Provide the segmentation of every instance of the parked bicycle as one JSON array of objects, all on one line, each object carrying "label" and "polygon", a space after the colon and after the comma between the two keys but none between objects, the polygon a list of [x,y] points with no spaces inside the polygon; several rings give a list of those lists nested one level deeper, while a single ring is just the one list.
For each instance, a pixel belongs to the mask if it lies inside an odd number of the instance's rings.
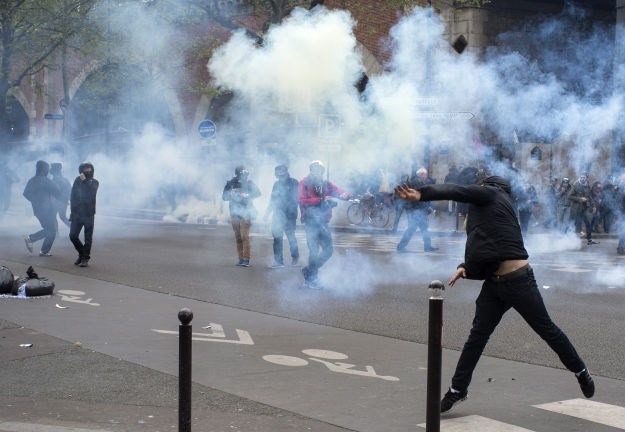
[{"label": "parked bicycle", "polygon": [[366,223],[374,226],[380,228],[386,227],[389,223],[392,211],[392,194],[381,194],[375,195],[368,192],[363,195],[350,200],[351,203],[347,210],[347,216],[348,220],[351,224],[360,225]]}]

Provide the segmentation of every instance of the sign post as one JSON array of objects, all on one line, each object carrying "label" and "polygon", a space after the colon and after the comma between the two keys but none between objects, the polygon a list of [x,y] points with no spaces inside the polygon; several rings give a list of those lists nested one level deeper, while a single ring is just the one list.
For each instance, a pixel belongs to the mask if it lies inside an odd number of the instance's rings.
[{"label": "sign post", "polygon": [[216,131],[216,124],[212,121],[207,119],[200,122],[198,126],[198,132],[202,140],[202,145],[207,146],[216,145],[216,139],[215,141]]}]

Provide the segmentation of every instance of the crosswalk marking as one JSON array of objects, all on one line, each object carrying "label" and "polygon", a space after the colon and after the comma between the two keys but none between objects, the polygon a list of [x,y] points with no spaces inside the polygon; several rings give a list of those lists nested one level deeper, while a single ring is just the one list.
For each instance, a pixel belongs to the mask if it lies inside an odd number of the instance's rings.
[{"label": "crosswalk marking", "polygon": [[532,406],[537,408],[562,414],[578,418],[624,430],[625,430],[625,408],[584,399],[574,399],[570,400],[561,401]]},{"label": "crosswalk marking", "polygon": [[[451,419],[441,420],[440,427],[441,432],[533,432],[531,430],[476,415],[471,415]],[[425,428],[426,424],[425,423],[417,425],[424,428]]]},{"label": "crosswalk marking", "polygon": [[58,426],[17,422],[0,422],[0,432],[111,432],[103,429],[89,429],[69,427]]}]

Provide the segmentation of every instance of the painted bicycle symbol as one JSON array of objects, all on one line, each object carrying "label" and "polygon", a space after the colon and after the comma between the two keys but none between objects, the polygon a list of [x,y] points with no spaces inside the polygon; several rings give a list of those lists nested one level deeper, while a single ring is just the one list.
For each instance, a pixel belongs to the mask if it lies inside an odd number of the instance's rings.
[{"label": "painted bicycle symbol", "polygon": [[[333,351],[314,349],[306,349],[301,351],[309,358],[305,359],[297,357],[282,355],[266,355],[262,357],[265,361],[284,366],[292,366],[296,367],[305,366],[309,364],[308,360],[323,364],[332,372],[350,374],[360,376],[376,378],[388,381],[399,381],[399,377],[378,375],[372,366],[366,365],[364,370],[353,369],[357,365],[338,361],[336,360],[344,360],[349,357],[345,354]],[[327,360],[335,360],[333,362]]]}]

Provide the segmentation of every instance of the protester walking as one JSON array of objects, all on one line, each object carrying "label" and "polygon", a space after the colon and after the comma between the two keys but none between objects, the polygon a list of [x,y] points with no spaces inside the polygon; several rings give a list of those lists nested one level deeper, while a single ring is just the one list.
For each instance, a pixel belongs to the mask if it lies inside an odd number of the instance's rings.
[{"label": "protester walking", "polygon": [[583,394],[587,399],[594,395],[595,385],[585,365],[565,333],[553,323],[547,311],[528,260],[529,256],[524,246],[522,233],[517,218],[509,180],[496,176],[490,176],[473,185],[465,186],[448,184],[438,185],[425,185],[415,189],[404,186],[398,186],[398,194],[409,201],[451,200],[469,203],[466,231],[465,262],[459,265],[449,282],[452,287],[459,278],[484,280],[481,291],[476,300],[476,308],[471,331],[462,351],[449,389],[441,401],[441,413],[447,412],[460,402],[466,400],[473,372],[490,337],[506,311],[513,307],[540,337],[555,351],[566,368],[575,374]]},{"label": "protester walking", "polygon": [[58,188],[48,177],[50,166],[46,161],[40,160],[36,162],[36,172],[35,176],[29,179],[23,192],[23,196],[31,203],[34,215],[38,220],[42,228],[41,230],[29,235],[23,236],[28,252],[33,253],[33,243],[43,239],[43,242],[38,256],[53,256],[50,252],[54,242],[58,228],[56,216],[55,200],[62,200],[62,195]]},{"label": "protester walking", "polygon": [[[71,211],[70,218],[70,230],[69,237],[78,254],[78,259],[73,263],[82,267],[87,267],[91,258],[92,241],[96,210],[96,197],[99,186],[99,182],[94,177],[94,166],[89,162],[85,162],[79,165],[79,176],[75,179],[71,189],[70,200],[70,207]],[[81,230],[84,230],[84,244],[79,237]]]},{"label": "protester walking", "polygon": [[272,216],[272,228],[274,260],[272,268],[277,268],[284,267],[283,246],[283,237],[286,236],[289,243],[291,259],[291,265],[297,265],[299,258],[299,251],[295,233],[298,211],[298,181],[289,175],[288,168],[284,165],[279,165],[275,167],[274,173],[277,180],[273,186],[269,204],[264,219],[267,220],[269,216]]},{"label": "protester walking", "polygon": [[249,234],[252,223],[256,216],[257,212],[253,204],[253,200],[261,195],[260,191],[256,185],[249,179],[249,172],[243,165],[235,167],[235,176],[226,183],[222,195],[222,199],[229,202],[229,209],[231,222],[235,236],[238,258],[237,266],[250,267],[251,249]]},{"label": "protester walking", "polygon": [[332,210],[337,204],[331,197],[347,200],[351,197],[349,193],[328,180],[324,181],[323,176],[326,168],[320,160],[312,161],[309,167],[310,174],[299,182],[299,203],[301,211],[301,218],[305,226],[309,257],[308,265],[302,268],[302,273],[304,277],[304,286],[313,289],[322,289],[318,276],[318,270],[329,260],[333,253],[333,242],[329,226],[332,215]]},{"label": "protester walking", "polygon": [[[417,228],[419,228],[422,234],[424,252],[433,252],[439,249],[432,246],[429,231],[429,226],[428,216],[433,210],[428,202],[422,201],[413,201],[406,204],[406,210],[408,218],[408,225],[400,241],[397,246],[397,251],[401,253],[406,252],[406,248]],[[432,183],[428,176],[427,170],[423,167],[416,171],[416,175],[408,181],[409,188],[417,188]]]}]

